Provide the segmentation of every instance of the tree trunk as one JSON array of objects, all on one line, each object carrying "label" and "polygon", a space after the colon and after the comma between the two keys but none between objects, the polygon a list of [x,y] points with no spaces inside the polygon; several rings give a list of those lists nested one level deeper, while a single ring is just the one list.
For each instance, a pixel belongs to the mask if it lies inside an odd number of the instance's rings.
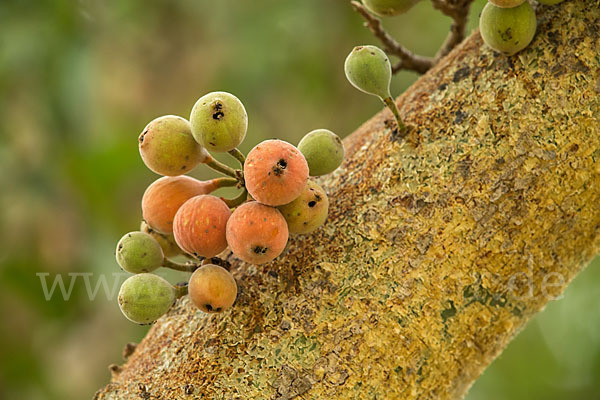
[{"label": "tree trunk", "polygon": [[513,58],[497,55],[486,47],[476,32],[398,99],[400,110],[418,143],[415,149],[395,137],[389,111],[382,111],[345,140],[347,158],[341,169],[320,181],[330,194],[330,214],[327,224],[312,235],[292,237],[285,254],[266,266],[247,265],[230,258],[240,291],[235,307],[222,314],[202,314],[184,297],[151,330],[122,368],[116,368],[112,383],[97,393],[97,399],[294,399],[458,399],[523,326],[584,267],[598,251],[600,222],[600,8],[596,0],[571,0],[556,7],[538,7],[538,34],[529,48]]}]

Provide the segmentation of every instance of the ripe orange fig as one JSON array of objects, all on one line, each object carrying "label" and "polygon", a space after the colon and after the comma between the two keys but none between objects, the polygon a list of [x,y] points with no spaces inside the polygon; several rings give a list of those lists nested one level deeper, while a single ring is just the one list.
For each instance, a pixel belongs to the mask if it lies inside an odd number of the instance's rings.
[{"label": "ripe orange fig", "polygon": [[278,206],[289,203],[301,194],[308,181],[308,164],[300,151],[289,143],[277,139],[273,140],[266,140],[253,148],[248,155],[244,164],[244,178],[246,182],[246,188],[252,197],[261,203],[271,206]]},{"label": "ripe orange fig", "polygon": [[281,254],[287,244],[288,236],[288,227],[286,221],[280,212],[275,208],[264,205],[255,201],[251,201],[242,205],[235,209],[227,224],[226,236],[228,245],[234,254],[244,261],[254,264],[262,264],[271,261]]},{"label": "ripe orange fig", "polygon": [[175,240],[179,247],[188,253],[196,256],[211,257],[216,256],[227,248],[226,233],[226,227],[228,219],[231,215],[231,211],[224,201],[215,196],[207,195],[201,195],[192,198],[187,201],[180,207],[175,216],[173,224],[173,231]]},{"label": "ripe orange fig", "polygon": [[237,286],[235,280],[229,271],[219,266],[211,264],[208,264],[201,267],[194,272],[190,279],[188,289],[190,299],[194,305],[204,312],[221,312],[232,306],[237,296]]},{"label": "ripe orange fig", "polygon": [[171,234],[173,231],[173,220],[177,211],[181,205],[194,196],[205,194],[209,194],[217,188],[214,181],[201,181],[184,175],[173,177],[162,177],[153,182],[146,190],[142,199],[142,208],[143,218],[151,228],[164,234]]}]

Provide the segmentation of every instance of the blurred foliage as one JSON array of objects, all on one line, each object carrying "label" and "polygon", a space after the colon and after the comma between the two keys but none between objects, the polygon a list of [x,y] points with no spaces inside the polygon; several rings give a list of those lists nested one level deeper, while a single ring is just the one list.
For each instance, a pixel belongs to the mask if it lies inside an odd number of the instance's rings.
[{"label": "blurred foliage", "polygon": [[[212,90],[227,90],[237,95],[247,106],[250,121],[249,134],[241,149],[246,151],[262,139],[277,137],[296,143],[305,132],[324,126],[344,137],[383,107],[377,101],[354,90],[345,80],[341,67],[348,52],[356,44],[378,44],[344,0],[176,0],[144,1],[58,0],[4,0],[0,2],[0,170],[0,314],[0,399],[87,399],[109,379],[108,364],[121,361],[121,347],[128,341],[140,341],[147,329],[128,323],[118,310],[115,293],[108,297],[102,287],[91,301],[82,275],[75,278],[71,300],[65,301],[58,291],[46,302],[38,273],[46,273],[49,287],[57,275],[63,276],[67,289],[71,281],[67,273],[87,273],[92,290],[104,275],[110,292],[124,279],[114,259],[114,246],[123,233],[138,229],[140,217],[139,202],[144,189],[156,176],[146,169],[138,156],[137,135],[149,120],[166,113],[187,116],[196,98]],[[600,277],[597,265],[584,272],[568,290],[565,299],[550,305],[513,343],[475,385],[468,399],[505,399],[532,398],[559,399],[600,397],[600,309],[597,305]],[[422,1],[410,14],[385,21],[391,32],[410,48],[432,56],[448,30],[449,20],[433,10],[429,1]],[[418,77],[405,71],[394,79],[393,92],[398,95]],[[484,1],[475,4],[469,29],[474,27]],[[184,279],[180,272],[164,273],[173,282]],[[200,168],[191,175],[205,179],[212,175]]]}]

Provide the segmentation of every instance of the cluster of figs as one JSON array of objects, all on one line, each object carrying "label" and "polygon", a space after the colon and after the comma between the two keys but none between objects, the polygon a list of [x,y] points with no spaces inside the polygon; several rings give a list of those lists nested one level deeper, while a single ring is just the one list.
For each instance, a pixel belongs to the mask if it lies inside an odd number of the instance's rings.
[{"label": "cluster of figs", "polygon": [[[141,203],[143,219],[140,230],[125,234],[117,244],[116,259],[121,268],[133,274],[121,286],[118,301],[121,310],[128,319],[139,324],[150,324],[168,311],[178,297],[189,295],[192,303],[204,312],[222,312],[234,304],[237,294],[237,283],[228,268],[229,263],[222,260],[223,254],[228,249],[241,260],[256,265],[273,261],[284,251],[290,234],[308,234],[324,224],[328,216],[329,201],[325,190],[311,178],[331,173],[341,165],[344,157],[344,147],[339,137],[327,129],[317,129],[306,134],[297,146],[278,139],[265,140],[254,147],[246,156],[237,148],[246,136],[248,121],[246,110],[238,97],[226,92],[212,92],[200,98],[193,106],[189,120],[173,115],[162,116],[150,122],[139,136],[139,150],[143,161],[150,170],[162,176],[150,184],[144,192]],[[161,266],[191,273],[189,282],[173,286],[168,281],[152,272]],[[201,163],[224,176],[202,182],[185,174]],[[233,168],[215,159],[210,152],[228,153],[238,161],[239,168]],[[230,199],[215,195],[214,191],[224,187],[237,187],[240,194]],[[174,261],[176,256],[188,258],[184,264]]]}]

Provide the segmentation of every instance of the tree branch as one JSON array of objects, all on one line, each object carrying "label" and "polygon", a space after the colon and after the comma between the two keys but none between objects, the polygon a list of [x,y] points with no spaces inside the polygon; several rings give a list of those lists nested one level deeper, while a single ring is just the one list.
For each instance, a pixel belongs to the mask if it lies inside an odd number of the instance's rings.
[{"label": "tree branch", "polygon": [[453,20],[450,31],[442,46],[434,58],[434,64],[438,62],[442,58],[447,55],[450,51],[464,40],[466,26],[471,5],[474,0],[459,0],[452,4],[449,0],[432,0],[433,6],[444,14],[452,18]]},{"label": "tree branch", "polygon": [[391,55],[397,56],[401,61],[391,69],[394,73],[400,70],[411,70],[423,74],[433,66],[433,59],[415,54],[396,41],[390,34],[386,32],[382,25],[381,20],[372,15],[362,4],[357,1],[352,1],[350,5],[366,20],[365,24],[382,43],[386,52]]},{"label": "tree branch", "polygon": [[490,51],[475,32],[397,100],[408,125],[418,130],[421,145],[410,149],[384,125],[390,114],[382,112],[345,140],[346,160],[338,171],[320,180],[331,200],[327,224],[312,234],[290,239],[284,255],[266,266],[252,266],[234,260],[231,270],[240,288],[236,304],[223,314],[203,315],[184,296],[167,315],[158,320],[122,368],[116,368],[112,382],[95,396],[99,399],[165,398],[324,399],[378,398],[459,400],[479,375],[536,313],[557,296],[600,249],[600,172],[596,155],[600,152],[599,100],[596,71],[600,69],[596,48],[600,33],[589,28],[600,16],[596,2],[573,0],[540,10],[538,33],[530,46],[517,56],[505,57]]}]

